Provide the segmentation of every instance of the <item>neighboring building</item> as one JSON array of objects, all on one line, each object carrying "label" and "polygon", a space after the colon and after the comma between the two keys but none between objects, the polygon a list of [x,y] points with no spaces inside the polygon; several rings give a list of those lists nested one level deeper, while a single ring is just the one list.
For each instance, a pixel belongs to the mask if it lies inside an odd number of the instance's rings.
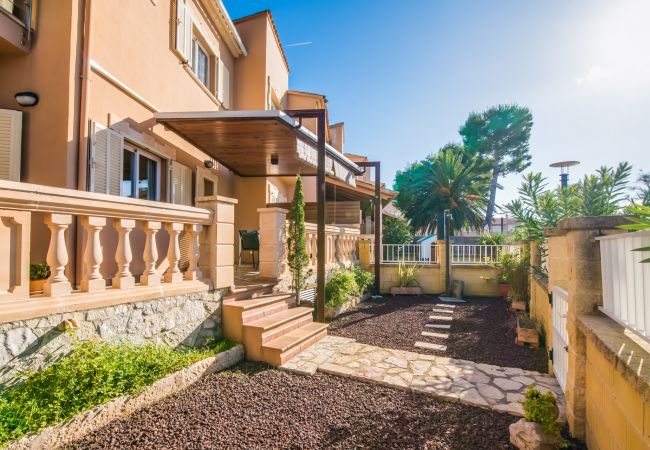
[{"label": "neighboring building", "polygon": [[[0,293],[13,303],[0,314],[0,323],[60,314],[181,295],[217,300],[237,281],[234,275],[239,230],[261,230],[261,275],[281,277],[285,270],[282,235],[266,233],[268,207],[286,206],[292,197],[296,174],[304,175],[308,221],[315,222],[316,187],[315,183],[316,127],[314,120],[296,121],[282,110],[327,108],[326,96],[289,90],[289,66],[269,10],[232,21],[220,0],[56,0],[32,0],[10,11],[0,2],[0,181],[0,196],[1,212],[0,239],[13,244],[1,264],[9,269],[0,274]],[[327,224],[340,226],[328,228],[328,261],[355,260],[362,222],[361,202],[374,198],[374,182],[355,162],[365,158],[344,154],[344,123],[327,127]],[[178,342],[181,334],[204,335],[202,328],[179,331],[180,322],[163,318],[168,325],[134,326],[132,331],[141,338]],[[28,293],[27,265],[48,260],[52,273],[41,294]],[[110,325],[94,323],[101,337],[125,334],[134,306],[124,318],[117,317]],[[199,312],[183,311],[183,318],[205,319]],[[314,232],[308,242],[314,264],[316,252]],[[204,315],[220,311],[217,306],[206,306]],[[393,193],[384,189],[383,199],[390,199]],[[215,335],[221,330],[206,328]]]}]

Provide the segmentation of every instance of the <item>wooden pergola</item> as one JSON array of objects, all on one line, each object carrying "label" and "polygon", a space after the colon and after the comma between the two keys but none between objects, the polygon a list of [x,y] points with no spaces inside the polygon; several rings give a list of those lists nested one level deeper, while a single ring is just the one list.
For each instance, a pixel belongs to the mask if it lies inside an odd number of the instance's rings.
[{"label": "wooden pergola", "polygon": [[[356,187],[356,177],[364,173],[364,166],[375,167],[376,175],[374,196],[379,207],[375,209],[375,224],[381,224],[381,186],[379,172],[379,162],[354,162],[325,142],[326,118],[324,109],[313,110],[269,111],[227,111],[155,113],[156,121],[180,136],[238,175],[244,177],[279,176],[294,176],[298,174],[317,177],[317,245],[319,249],[325,249],[325,212],[327,179],[351,191]],[[319,251],[317,255],[317,321],[324,322],[325,280],[325,252]],[[377,286],[380,278],[379,263],[381,227],[375,226],[375,274]],[[302,119],[317,119],[317,131],[315,135],[302,126]]]}]

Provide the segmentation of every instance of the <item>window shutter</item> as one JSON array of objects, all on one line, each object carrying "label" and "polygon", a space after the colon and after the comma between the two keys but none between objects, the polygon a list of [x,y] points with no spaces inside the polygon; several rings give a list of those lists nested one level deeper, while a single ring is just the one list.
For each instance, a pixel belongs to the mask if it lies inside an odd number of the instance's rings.
[{"label": "window shutter", "polygon": [[89,190],[92,192],[109,194],[118,196],[121,195],[124,137],[113,130],[95,122],[91,122],[90,161],[90,181]]},{"label": "window shutter", "polygon": [[192,54],[192,19],[189,7],[185,4],[183,0],[177,0],[177,7],[176,14],[177,12],[176,33],[176,49],[179,54],[184,60],[185,62],[190,63]]},{"label": "window shutter", "polygon": [[218,64],[219,69],[218,78],[218,98],[226,108],[230,108],[230,75],[229,71],[221,59],[219,59]]},{"label": "window shutter", "polygon": [[192,172],[190,168],[174,161],[171,162],[171,203],[192,206]]},{"label": "window shutter", "polygon": [[13,110],[4,109],[0,109],[0,179],[12,181],[20,181],[21,150],[22,130],[22,112]]}]

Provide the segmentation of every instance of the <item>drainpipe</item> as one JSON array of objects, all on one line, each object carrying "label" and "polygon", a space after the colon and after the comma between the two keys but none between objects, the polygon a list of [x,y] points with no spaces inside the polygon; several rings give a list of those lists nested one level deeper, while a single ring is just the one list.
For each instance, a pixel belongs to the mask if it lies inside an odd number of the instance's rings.
[{"label": "drainpipe", "polygon": [[88,150],[85,134],[88,126],[88,93],[90,86],[90,81],[89,77],[90,71],[90,28],[91,18],[92,0],[85,0],[84,2],[82,58],[81,88],[79,110],[78,135],[78,144],[77,189],[83,191],[87,190]]}]

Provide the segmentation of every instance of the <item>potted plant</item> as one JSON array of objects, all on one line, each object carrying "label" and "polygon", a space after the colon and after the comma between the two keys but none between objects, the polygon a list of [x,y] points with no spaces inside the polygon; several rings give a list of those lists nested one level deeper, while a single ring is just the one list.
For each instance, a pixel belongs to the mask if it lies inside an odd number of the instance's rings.
[{"label": "potted plant", "polygon": [[529,295],[530,284],[529,275],[530,266],[529,257],[529,253],[525,250],[511,254],[512,262],[508,272],[508,278],[511,288],[509,295],[511,302],[511,309],[517,311],[525,311]]},{"label": "potted plant", "polygon": [[47,263],[43,262],[42,263],[30,264],[30,279],[29,288],[30,292],[36,292],[43,291],[43,285],[45,281],[49,278],[50,274],[50,269]]},{"label": "potted plant", "polygon": [[531,318],[523,314],[518,314],[516,321],[516,338],[515,343],[519,345],[524,345],[526,342],[536,349],[539,345],[539,331],[536,322]]},{"label": "potted plant", "polygon": [[398,266],[398,286],[391,287],[390,290],[391,295],[421,295],[422,289],[419,285],[416,275],[420,268],[416,265],[407,265],[402,262],[400,262]]},{"label": "potted plant", "polygon": [[509,429],[510,435],[510,442],[516,447],[520,449],[542,449],[549,450],[563,447],[564,443],[560,433],[561,427],[557,420],[559,416],[559,410],[555,396],[550,390],[543,394],[538,389],[531,385],[526,391],[525,400],[521,402],[524,410],[524,418],[510,425]]},{"label": "potted plant", "polygon": [[492,265],[496,269],[497,275],[497,287],[502,298],[507,299],[511,289],[510,279],[516,263],[513,253],[508,253],[498,252],[496,263]]}]

